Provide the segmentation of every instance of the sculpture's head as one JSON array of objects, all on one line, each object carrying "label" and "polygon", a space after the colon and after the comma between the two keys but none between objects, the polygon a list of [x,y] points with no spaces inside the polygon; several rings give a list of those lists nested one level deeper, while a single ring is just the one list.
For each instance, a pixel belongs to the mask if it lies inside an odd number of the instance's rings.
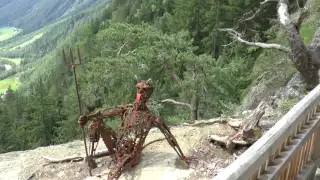
[{"label": "sculpture's head", "polygon": [[153,87],[151,83],[150,82],[151,79],[147,80],[148,81],[143,80],[141,81],[136,84],[137,90],[136,103],[140,104],[139,103],[141,102],[146,103],[151,96],[153,91]]}]

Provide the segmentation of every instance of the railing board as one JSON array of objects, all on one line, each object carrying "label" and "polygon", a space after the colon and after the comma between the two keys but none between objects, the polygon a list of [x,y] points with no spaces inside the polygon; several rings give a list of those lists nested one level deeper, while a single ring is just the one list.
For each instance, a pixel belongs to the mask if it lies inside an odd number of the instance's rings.
[{"label": "railing board", "polygon": [[[312,135],[315,130],[315,129],[319,128],[320,122],[317,118],[316,120],[310,121],[306,128],[301,130],[302,132],[297,135],[290,143],[290,144],[283,149],[285,150],[278,155],[282,158],[280,158],[275,160],[274,159],[276,166],[270,166],[273,168],[271,172],[267,170],[270,174],[265,174],[260,176],[259,180],[263,180],[270,179],[274,177],[276,178],[279,173],[280,173],[282,168],[287,167],[288,167],[291,160],[293,160],[292,155],[299,151],[303,146],[307,147],[306,140],[311,139]],[[301,163],[305,164],[306,163],[301,161]],[[305,152],[302,154],[306,154]]]},{"label": "railing board", "polygon": [[307,117],[309,113],[316,109],[320,99],[320,85],[315,88],[299,102],[280,120],[266,133],[255,143],[246,151],[241,155],[223,171],[213,178],[215,180],[245,180],[250,179],[252,174],[257,171],[257,167],[259,167],[268,160],[270,155],[274,154],[280,145],[284,142],[287,137],[292,135],[296,129],[297,126]]},{"label": "railing board", "polygon": [[302,170],[297,176],[296,178],[295,176],[295,180],[308,180],[313,179],[314,175],[315,177],[315,172],[317,168],[317,166],[315,162],[313,160],[312,162],[308,162]]}]

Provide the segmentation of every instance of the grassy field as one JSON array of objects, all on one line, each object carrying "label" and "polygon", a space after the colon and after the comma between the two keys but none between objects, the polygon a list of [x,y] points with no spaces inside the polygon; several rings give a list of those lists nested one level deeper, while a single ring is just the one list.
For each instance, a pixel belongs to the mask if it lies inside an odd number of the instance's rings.
[{"label": "grassy field", "polygon": [[17,78],[11,77],[13,78],[10,78],[3,80],[0,81],[0,93],[2,93],[6,91],[8,88],[10,84],[12,86],[10,87],[14,90],[16,90],[19,84],[18,78]]},{"label": "grassy field", "polygon": [[20,58],[8,58],[0,57],[0,61],[3,60],[7,60],[13,62],[17,65],[20,65],[22,59]]},{"label": "grassy field", "polygon": [[0,42],[11,38],[20,32],[20,30],[13,27],[3,27],[1,28],[0,29]]}]

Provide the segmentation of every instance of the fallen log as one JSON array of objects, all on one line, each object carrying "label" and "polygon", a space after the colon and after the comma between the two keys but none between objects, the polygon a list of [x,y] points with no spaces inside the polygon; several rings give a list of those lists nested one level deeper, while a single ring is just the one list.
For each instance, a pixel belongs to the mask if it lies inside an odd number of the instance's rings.
[{"label": "fallen log", "polygon": [[263,131],[259,126],[260,119],[261,119],[265,112],[266,107],[266,103],[262,102],[261,102],[255,110],[248,117],[241,121],[238,120],[234,121],[228,121],[228,125],[234,128],[239,128],[238,132],[232,135],[221,135],[217,134],[213,135],[209,135],[209,139],[212,141],[217,142],[221,144],[224,144],[228,152],[232,153],[236,145],[246,146],[252,144],[262,136]]}]

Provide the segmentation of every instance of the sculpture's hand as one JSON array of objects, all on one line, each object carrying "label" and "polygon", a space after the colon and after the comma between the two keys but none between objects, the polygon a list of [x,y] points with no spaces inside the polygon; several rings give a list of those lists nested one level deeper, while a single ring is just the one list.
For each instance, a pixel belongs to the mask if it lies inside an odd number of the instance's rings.
[{"label": "sculpture's hand", "polygon": [[84,127],[85,124],[87,123],[88,119],[86,115],[81,115],[83,116],[80,116],[79,120],[78,118],[78,123],[81,128]]}]

